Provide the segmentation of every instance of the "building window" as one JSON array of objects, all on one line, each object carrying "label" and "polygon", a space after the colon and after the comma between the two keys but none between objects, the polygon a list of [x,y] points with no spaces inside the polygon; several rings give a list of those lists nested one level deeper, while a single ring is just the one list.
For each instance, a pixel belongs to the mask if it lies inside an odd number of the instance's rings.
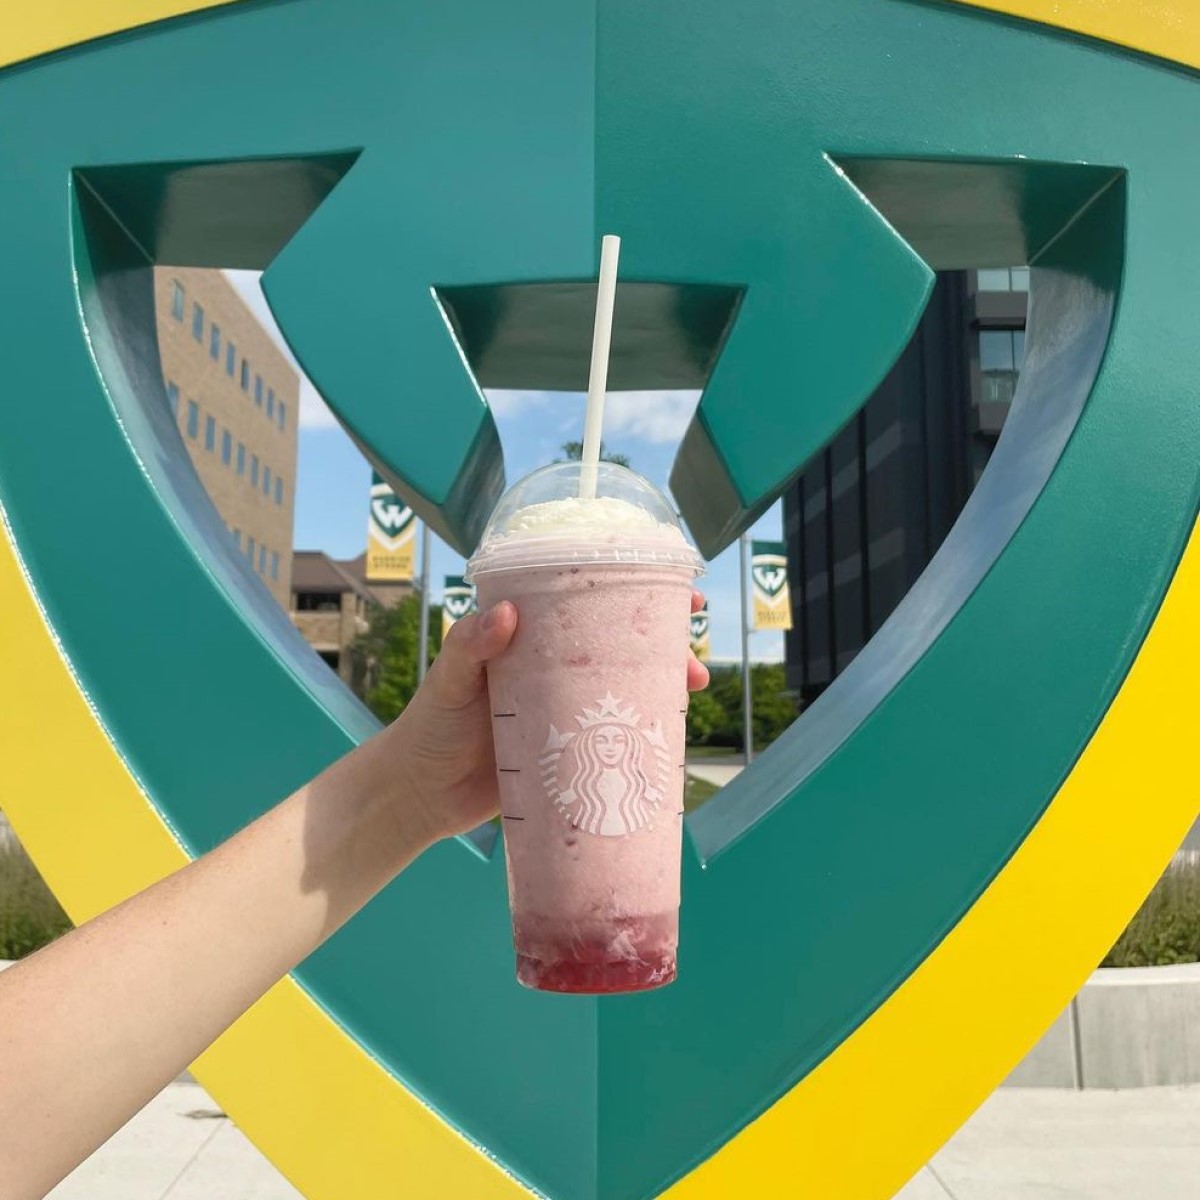
[{"label": "building window", "polygon": [[214,322],[210,327],[210,357],[214,360],[219,361],[220,357],[221,334],[220,327]]},{"label": "building window", "polygon": [[304,612],[339,612],[341,607],[340,596],[336,593],[307,592],[297,592],[296,597],[296,610]]},{"label": "building window", "polygon": [[183,286],[177,280],[173,280],[172,285],[172,291],[171,312],[173,317],[177,320],[182,321],[184,316],[185,306],[185,294]]},{"label": "building window", "polygon": [[241,546],[241,533],[240,529],[235,528],[232,533],[235,546],[240,552]]},{"label": "building window", "polygon": [[274,390],[269,388],[267,396],[266,412],[268,419],[273,419],[275,407],[275,395]]},{"label": "building window", "polygon": [[192,325],[192,333],[195,340],[199,342],[203,341],[204,319],[204,309],[198,302],[194,302],[193,306]]},{"label": "building window", "polygon": [[977,291],[982,292],[1027,292],[1029,288],[1029,270],[1026,266],[1013,268],[981,269],[977,272]]},{"label": "building window", "polygon": [[229,430],[227,429],[222,432],[222,440],[221,457],[223,465],[230,466],[232,455],[232,436]]},{"label": "building window", "polygon": [[252,487],[258,488],[259,483],[259,459],[257,455],[252,455],[251,460],[250,480]]},{"label": "building window", "polygon": [[245,472],[246,451],[244,444],[239,442],[237,448],[236,466],[237,476],[243,476]]},{"label": "building window", "polygon": [[266,571],[266,545],[260,544],[258,551],[258,572],[263,575]]},{"label": "building window", "polygon": [[179,388],[175,383],[168,381],[166,391],[170,410],[173,416],[177,417],[179,404]]},{"label": "building window", "polygon": [[197,402],[188,400],[186,428],[188,436],[194,439],[198,436],[199,420],[199,410]]},{"label": "building window", "polygon": [[256,547],[256,539],[252,536],[247,536],[247,557],[253,567]]},{"label": "building window", "polygon": [[271,490],[272,470],[268,467],[264,465],[263,474],[263,482],[262,486],[263,494],[269,497]]},{"label": "building window", "polygon": [[243,391],[248,391],[249,387],[250,371],[248,361],[244,357],[241,361],[240,384]]},{"label": "building window", "polygon": [[282,478],[276,475],[274,487],[274,496],[276,505],[282,505],[283,489],[283,483]]},{"label": "building window", "polygon": [[983,388],[982,399],[984,403],[1011,402],[1023,360],[1025,336],[1023,330],[983,329],[979,335],[979,354]]},{"label": "building window", "polygon": [[255,375],[254,397],[256,406],[262,407],[263,401],[263,381],[261,375]]},{"label": "building window", "polygon": [[235,373],[236,357],[236,346],[231,342],[227,342],[226,347],[226,371],[229,376],[233,377]]},{"label": "building window", "polygon": [[273,581],[277,581],[279,577],[279,556],[278,552],[272,551],[270,557],[270,573]]},{"label": "building window", "polygon": [[215,449],[216,437],[216,422],[214,416],[207,416],[205,420],[205,435],[204,440],[205,450],[211,452]]},{"label": "building window", "polygon": [[286,408],[285,403],[281,400],[278,405],[278,425],[280,430],[285,430],[286,426]]}]

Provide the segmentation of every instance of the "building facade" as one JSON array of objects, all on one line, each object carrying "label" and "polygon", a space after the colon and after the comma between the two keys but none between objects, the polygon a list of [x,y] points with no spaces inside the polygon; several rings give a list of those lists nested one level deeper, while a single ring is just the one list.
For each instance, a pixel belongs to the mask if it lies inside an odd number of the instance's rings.
[{"label": "building facade", "polygon": [[355,652],[354,643],[368,629],[372,610],[392,607],[414,591],[412,582],[367,583],[364,574],[365,554],[349,560],[334,560],[322,551],[300,551],[294,554],[290,606],[292,622],[321,658],[359,696],[370,686],[372,665]]},{"label": "building facade", "polygon": [[1029,271],[1016,269],[941,273],[914,336],[887,377],[852,421],[809,462],[784,497],[784,526],[793,609],[793,630],[786,635],[787,681],[806,704],[819,696],[891,614],[941,545],[988,462],[1011,403],[1024,351]]},{"label": "building facade", "polygon": [[289,607],[298,437],[299,375],[220,271],[161,267],[155,269],[156,312],[160,353],[168,399],[192,463],[237,546],[283,608]]}]

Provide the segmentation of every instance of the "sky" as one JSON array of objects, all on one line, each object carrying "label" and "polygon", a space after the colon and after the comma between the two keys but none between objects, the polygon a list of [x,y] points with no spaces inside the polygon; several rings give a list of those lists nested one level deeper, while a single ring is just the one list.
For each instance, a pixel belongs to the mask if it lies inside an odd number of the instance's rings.
[{"label": "sky", "polygon": [[[228,278],[301,375],[294,545],[299,549],[321,549],[336,559],[351,558],[365,550],[371,469],[299,366],[278,329],[258,281],[258,272],[226,271]],[[699,392],[610,392],[605,405],[604,440],[607,449],[628,456],[631,466],[664,490],[679,443],[699,399]],[[560,456],[563,442],[582,439],[584,394],[523,391],[491,391],[486,394],[500,435],[509,484]],[[712,661],[741,659],[738,552],[736,544],[711,561],[700,584],[709,600]],[[445,574],[461,574],[464,560],[435,536],[431,558],[432,596],[439,599]],[[783,656],[783,634],[775,632],[751,633],[750,657],[757,661],[781,661]],[[782,539],[780,504],[776,504],[753,527],[752,536],[763,539]]]}]

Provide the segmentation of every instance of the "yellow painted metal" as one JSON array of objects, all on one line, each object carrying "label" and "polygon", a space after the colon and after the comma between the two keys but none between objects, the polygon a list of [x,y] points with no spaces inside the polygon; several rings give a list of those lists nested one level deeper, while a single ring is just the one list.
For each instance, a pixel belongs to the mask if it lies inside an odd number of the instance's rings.
[{"label": "yellow painted metal", "polygon": [[1200,70],[1200,9],[1195,0],[953,0],[951,1],[1053,26],[1081,35],[1112,43]]},{"label": "yellow painted metal", "polygon": [[[1195,532],[1166,600],[1124,685],[1097,732],[1041,821],[968,914],[923,964],[858,1031],[792,1091],[667,1193],[674,1200],[807,1194],[876,1200],[889,1196],[965,1119],[1056,1015],[1042,997],[1062,994],[1083,983],[1060,964],[1056,947],[1098,924],[1114,928],[1134,909],[1197,813],[1190,682],[1200,675],[1200,537]],[[513,1200],[529,1194],[417,1100],[336,1025],[293,981],[275,987],[199,1060],[197,1073],[259,1144],[312,1200],[391,1194]],[[0,545],[0,692],[11,698],[0,726],[0,790],[6,811],[75,921],[91,916],[187,862],[186,855],[130,776],[69,672],[25,582],[15,550],[6,536]],[[1200,68],[1200,10],[1189,0],[956,0],[961,3],[1055,26]],[[0,16],[0,66],[132,27],[224,3],[229,0],[60,0],[42,5],[9,5]],[[1078,893],[1093,897],[1085,909],[1074,904]]]},{"label": "yellow painted metal", "polygon": [[237,0],[38,0],[34,4],[14,0],[0,7],[0,68],[86,41],[195,11],[237,2]]}]

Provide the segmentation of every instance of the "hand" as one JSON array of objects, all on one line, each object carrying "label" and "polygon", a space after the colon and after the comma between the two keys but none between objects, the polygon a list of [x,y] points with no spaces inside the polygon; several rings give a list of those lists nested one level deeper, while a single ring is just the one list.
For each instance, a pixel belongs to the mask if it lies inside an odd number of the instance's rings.
[{"label": "hand", "polygon": [[[486,681],[486,663],[506,650],[517,628],[518,613],[507,600],[482,613],[458,621],[451,630],[427,678],[409,705],[384,735],[393,746],[393,754],[416,803],[420,821],[430,841],[467,832],[496,814],[499,802]],[[686,685],[690,691],[702,690],[709,682],[708,670],[689,654]],[[692,612],[703,606],[703,596],[693,592]]]}]

